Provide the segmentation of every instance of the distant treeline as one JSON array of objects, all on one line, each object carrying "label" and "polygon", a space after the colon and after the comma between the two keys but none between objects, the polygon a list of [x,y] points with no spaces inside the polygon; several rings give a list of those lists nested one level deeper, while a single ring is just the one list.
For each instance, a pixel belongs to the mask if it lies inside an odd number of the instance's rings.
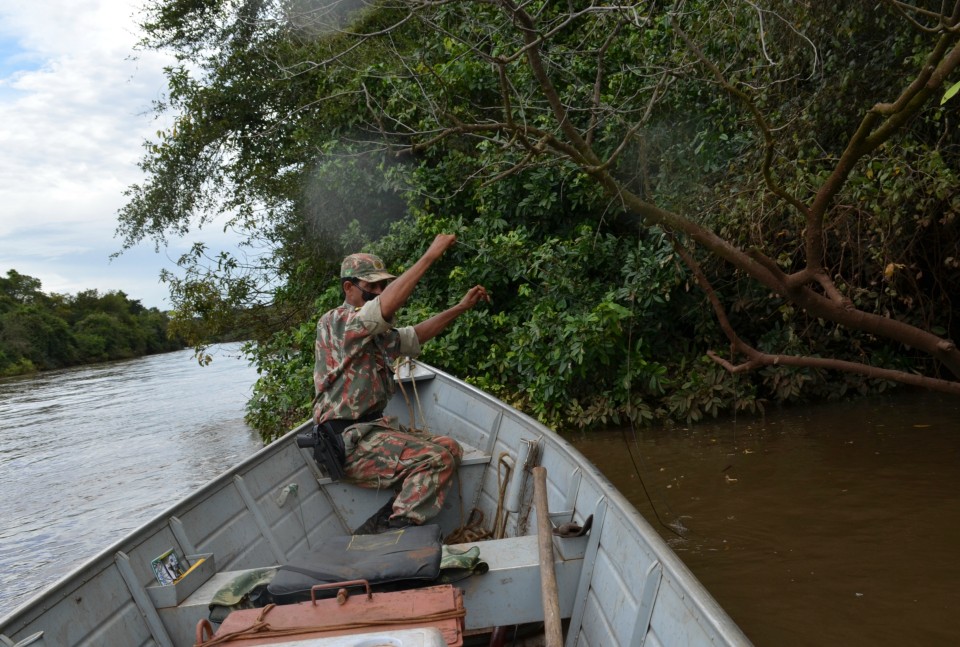
[{"label": "distant treeline", "polygon": [[180,349],[185,345],[182,339],[168,337],[168,315],[155,308],[147,308],[121,291],[112,291],[102,294],[95,290],[81,291],[74,296],[42,293],[40,280],[10,269],[5,278],[0,277],[0,376],[8,376],[102,361],[129,358]]}]

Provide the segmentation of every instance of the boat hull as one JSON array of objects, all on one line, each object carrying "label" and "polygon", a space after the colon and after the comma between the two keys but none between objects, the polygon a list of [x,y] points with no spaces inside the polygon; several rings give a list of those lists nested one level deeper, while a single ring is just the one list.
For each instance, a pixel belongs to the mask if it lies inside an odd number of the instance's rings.
[{"label": "boat hull", "polygon": [[[591,525],[582,536],[553,539],[559,610],[565,624],[565,645],[684,645],[749,645],[749,640],[644,519],[594,465],[554,432],[482,391],[436,369],[418,363],[401,371],[401,386],[387,411],[402,423],[459,439],[466,449],[458,480],[437,520],[446,535],[474,526],[496,536],[483,541],[465,540],[461,548],[478,545],[491,572],[458,582],[464,593],[467,634],[488,631],[500,625],[543,621],[537,525],[529,467],[536,464],[546,469],[546,497],[551,527]],[[348,534],[385,501],[390,494],[330,481],[294,439],[307,425],[284,436],[174,505],[0,621],[0,634],[13,644],[54,645],[194,645],[197,622],[208,614],[209,598],[230,574],[284,564],[306,554],[325,537]],[[173,546],[181,555],[210,556],[208,567],[158,603],[155,577],[149,562]]]}]

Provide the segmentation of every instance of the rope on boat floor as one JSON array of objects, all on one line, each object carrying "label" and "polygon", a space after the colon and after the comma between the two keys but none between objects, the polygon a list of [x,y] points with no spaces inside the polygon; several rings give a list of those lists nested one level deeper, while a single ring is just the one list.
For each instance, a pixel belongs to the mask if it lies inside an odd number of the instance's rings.
[{"label": "rope on boat floor", "polygon": [[[507,514],[504,508],[505,494],[511,471],[510,465],[505,460],[508,456],[508,452],[502,452],[498,461],[498,497],[493,530],[488,530],[484,524],[485,518],[483,512],[475,507],[472,511],[467,521],[444,538],[444,543],[449,544],[467,543],[480,541],[488,539],[499,539],[504,537],[506,530],[506,518]],[[501,473],[501,468],[505,468],[506,477]],[[462,507],[463,496],[461,490],[460,497]],[[461,522],[463,517],[462,508],[461,509]]]},{"label": "rope on boat floor", "polygon": [[445,536],[444,543],[449,544],[455,544],[475,542],[491,538],[493,533],[484,526],[484,515],[481,510],[474,508],[471,512],[466,524],[461,526]]}]

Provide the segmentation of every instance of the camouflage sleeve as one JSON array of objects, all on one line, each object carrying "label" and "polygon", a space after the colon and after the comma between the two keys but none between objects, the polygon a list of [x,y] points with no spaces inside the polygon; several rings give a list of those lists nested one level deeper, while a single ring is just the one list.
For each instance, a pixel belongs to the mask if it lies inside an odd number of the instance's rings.
[{"label": "camouflage sleeve", "polygon": [[379,298],[375,298],[362,306],[351,322],[351,325],[361,325],[369,336],[385,332],[393,326],[383,318],[380,306]]},{"label": "camouflage sleeve", "polygon": [[[379,297],[366,303],[362,306],[351,324],[361,326],[367,335],[375,335],[392,330],[392,325],[383,319],[379,303]],[[419,340],[412,326],[395,329],[399,334],[399,347],[394,349],[401,356],[415,357],[419,355],[421,348]]]},{"label": "camouflage sleeve", "polygon": [[399,349],[401,355],[415,358],[420,354],[421,346],[413,326],[409,326],[398,329],[399,337],[400,338]]}]

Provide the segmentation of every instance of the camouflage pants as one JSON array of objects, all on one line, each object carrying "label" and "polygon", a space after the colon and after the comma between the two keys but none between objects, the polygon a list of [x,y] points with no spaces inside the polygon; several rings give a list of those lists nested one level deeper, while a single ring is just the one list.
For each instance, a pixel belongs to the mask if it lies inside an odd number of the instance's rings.
[{"label": "camouflage pants", "polygon": [[419,524],[437,515],[441,510],[448,489],[462,456],[462,449],[455,439],[444,436],[434,436],[418,431],[402,431],[389,426],[390,418],[371,423],[361,423],[345,430],[343,436],[346,450],[345,481],[366,488],[390,488],[399,490],[393,508],[393,517],[405,517]]}]

